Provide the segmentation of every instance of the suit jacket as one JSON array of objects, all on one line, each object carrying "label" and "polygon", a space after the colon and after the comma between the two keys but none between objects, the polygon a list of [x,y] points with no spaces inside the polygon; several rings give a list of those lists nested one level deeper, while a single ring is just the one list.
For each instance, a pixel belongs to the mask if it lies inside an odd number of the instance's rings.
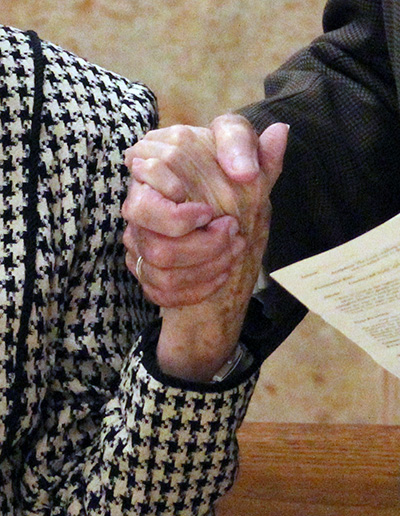
[{"label": "suit jacket", "polygon": [[[275,120],[291,124],[290,136],[283,172],[272,194],[273,214],[270,238],[264,264],[268,272],[333,247],[359,235],[397,214],[400,209],[400,131],[398,90],[400,78],[400,3],[393,0],[329,0],[323,18],[324,34],[301,51],[265,80],[265,100],[240,110],[260,132]],[[264,357],[271,353],[293,329],[306,313],[306,309],[273,282],[257,297],[262,303],[263,314],[267,319],[253,335],[262,345]],[[254,316],[248,327],[254,328]],[[261,321],[255,308],[256,320]]]}]

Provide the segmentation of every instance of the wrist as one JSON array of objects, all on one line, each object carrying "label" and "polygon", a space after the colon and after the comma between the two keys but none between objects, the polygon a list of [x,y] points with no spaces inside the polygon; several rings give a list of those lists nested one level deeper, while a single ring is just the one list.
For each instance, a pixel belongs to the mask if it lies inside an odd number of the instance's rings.
[{"label": "wrist", "polygon": [[192,382],[210,382],[215,381],[214,376],[222,370],[228,361],[234,359],[236,351],[236,345],[233,349],[227,350],[224,354],[211,352],[197,349],[192,349],[190,343],[186,346],[181,347],[165,341],[160,340],[157,347],[157,361],[160,368],[164,374]]},{"label": "wrist", "polygon": [[233,355],[237,345],[237,336],[230,338],[224,335],[223,331],[216,331],[209,326],[191,322],[187,325],[183,323],[182,319],[177,311],[177,317],[164,317],[157,347],[157,359],[159,367],[164,374],[189,381],[200,382],[211,382],[214,376]]},{"label": "wrist", "polygon": [[246,344],[239,343],[243,348],[244,352],[240,361],[234,369],[220,381],[213,380],[209,381],[203,380],[199,381],[181,378],[172,374],[168,374],[161,369],[157,356],[157,348],[159,341],[161,331],[162,319],[157,319],[148,325],[143,331],[138,341],[138,350],[141,354],[141,362],[148,374],[156,380],[167,386],[186,390],[190,390],[198,392],[221,392],[234,387],[247,380],[257,371],[260,365],[260,360],[251,343],[250,348],[245,339]]}]

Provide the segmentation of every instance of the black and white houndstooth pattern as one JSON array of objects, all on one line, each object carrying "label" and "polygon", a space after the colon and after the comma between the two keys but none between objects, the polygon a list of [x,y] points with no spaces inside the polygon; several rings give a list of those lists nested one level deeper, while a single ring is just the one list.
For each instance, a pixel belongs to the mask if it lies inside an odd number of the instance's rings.
[{"label": "black and white houndstooth pattern", "polygon": [[[140,338],[136,337],[157,318],[157,309],[145,301],[136,280],[125,268],[120,211],[129,177],[123,163],[123,151],[157,123],[154,97],[145,86],[127,81],[57,47],[43,42],[44,74],[37,191],[29,193],[28,179],[32,146],[32,119],[34,111],[35,71],[30,35],[8,27],[0,27],[0,366],[0,511],[2,515],[201,515],[210,513],[214,501],[233,483],[237,459],[235,431],[243,418],[255,381],[255,376],[228,390],[174,387],[152,376],[142,362],[146,330]],[[32,195],[37,201],[38,221],[34,255],[29,255],[26,244],[32,236],[26,227]],[[21,315],[25,308],[27,284],[33,281],[33,302],[24,339]],[[36,276],[30,279],[27,270],[34,259]]]}]

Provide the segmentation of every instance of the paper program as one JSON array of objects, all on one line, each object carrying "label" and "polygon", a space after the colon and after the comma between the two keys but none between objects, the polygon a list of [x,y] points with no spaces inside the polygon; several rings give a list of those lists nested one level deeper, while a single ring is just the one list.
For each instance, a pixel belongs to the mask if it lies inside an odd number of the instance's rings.
[{"label": "paper program", "polygon": [[328,251],[273,272],[270,276],[296,297],[313,312],[317,314],[366,351],[376,362],[400,378],[400,214],[392,219],[357,238]]}]

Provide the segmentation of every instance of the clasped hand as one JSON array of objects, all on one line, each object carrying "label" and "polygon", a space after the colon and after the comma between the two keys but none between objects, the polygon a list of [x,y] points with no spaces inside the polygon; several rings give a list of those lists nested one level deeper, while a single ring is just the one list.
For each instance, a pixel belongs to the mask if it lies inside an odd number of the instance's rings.
[{"label": "clasped hand", "polygon": [[288,129],[285,124],[274,124],[258,138],[244,118],[236,115],[226,115],[216,119],[209,129],[181,126],[152,131],[126,153],[126,163],[132,173],[132,182],[122,213],[128,224],[124,236],[124,242],[127,249],[127,267],[135,274],[138,257],[143,256],[141,282],[146,296],[164,308],[163,325],[158,348],[158,358],[166,372],[186,378],[207,381],[229,356],[236,344],[249,299],[261,265],[262,256],[267,242],[270,219],[269,194],[281,170]]}]

